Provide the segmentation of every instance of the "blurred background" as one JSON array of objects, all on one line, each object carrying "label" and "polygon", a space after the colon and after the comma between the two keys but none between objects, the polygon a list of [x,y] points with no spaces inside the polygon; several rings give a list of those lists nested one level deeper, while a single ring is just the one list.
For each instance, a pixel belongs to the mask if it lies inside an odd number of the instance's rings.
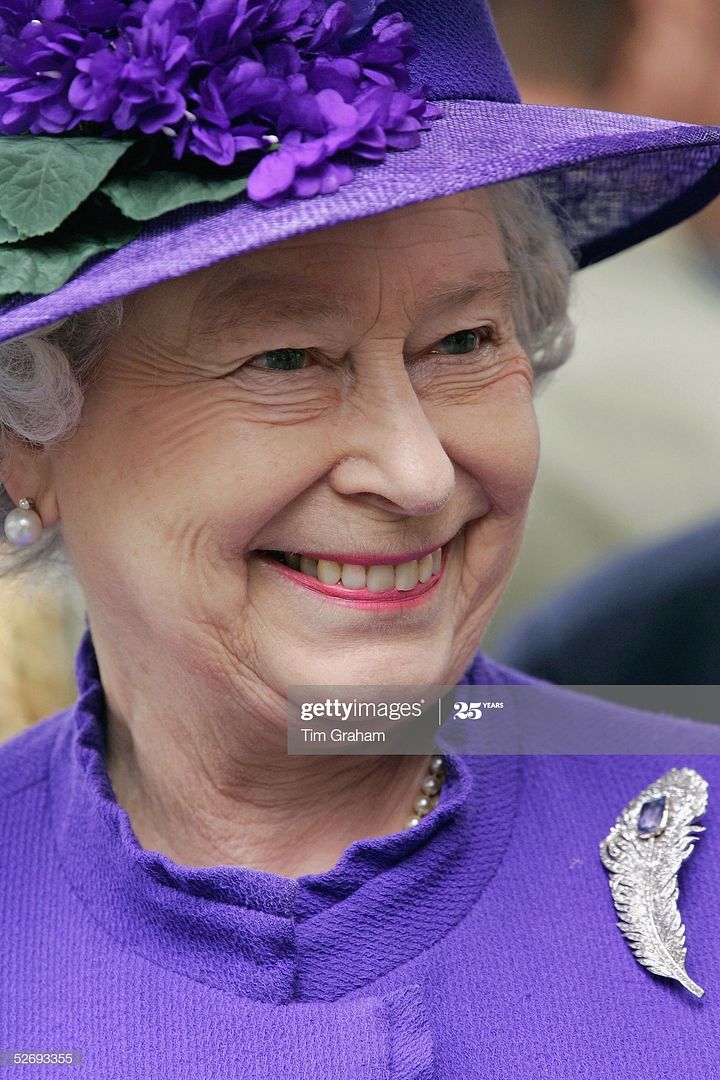
[{"label": "blurred background", "polygon": [[[578,329],[575,353],[537,395],[542,457],[521,558],[481,646],[487,653],[514,666],[561,683],[720,683],[720,199],[690,222],[582,272],[576,279],[573,312]],[[574,105],[708,124],[720,124],[720,3],[710,0],[491,0],[492,11],[525,102]],[[56,574],[30,589],[0,582],[0,741],[75,701],[74,655],[83,629],[84,599],[75,578]]]},{"label": "blurred background", "polygon": [[[578,333],[573,355],[536,396],[543,451],[523,548],[512,579],[482,643],[485,651],[511,665],[560,683],[720,683],[720,203],[719,199],[692,220],[576,275],[573,311]],[[489,0],[524,102],[614,110],[711,125],[720,123],[720,4],[713,0]]]},{"label": "blurred background", "polygon": [[0,580],[0,742],[38,720],[71,704],[77,696],[74,668],[74,655],[83,630],[84,602],[82,591],[69,570],[65,577],[56,572],[30,585],[11,584]]}]

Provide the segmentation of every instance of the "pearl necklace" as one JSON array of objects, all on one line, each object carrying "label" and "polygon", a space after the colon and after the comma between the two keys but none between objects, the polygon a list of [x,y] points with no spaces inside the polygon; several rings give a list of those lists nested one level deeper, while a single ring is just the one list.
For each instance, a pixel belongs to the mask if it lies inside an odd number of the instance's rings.
[{"label": "pearl necklace", "polygon": [[416,800],[413,807],[414,813],[406,822],[404,829],[411,828],[419,823],[421,819],[435,807],[439,801],[440,793],[445,777],[445,763],[443,755],[433,755],[430,760],[428,774],[421,785],[421,793]]}]

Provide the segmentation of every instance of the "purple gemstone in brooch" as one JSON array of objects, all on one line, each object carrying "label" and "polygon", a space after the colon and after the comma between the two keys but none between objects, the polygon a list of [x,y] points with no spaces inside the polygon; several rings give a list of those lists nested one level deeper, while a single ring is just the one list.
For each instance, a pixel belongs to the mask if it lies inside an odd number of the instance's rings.
[{"label": "purple gemstone in brooch", "polygon": [[642,805],[639,812],[637,823],[637,831],[640,836],[658,835],[665,827],[667,820],[667,797],[663,795],[648,799]]}]

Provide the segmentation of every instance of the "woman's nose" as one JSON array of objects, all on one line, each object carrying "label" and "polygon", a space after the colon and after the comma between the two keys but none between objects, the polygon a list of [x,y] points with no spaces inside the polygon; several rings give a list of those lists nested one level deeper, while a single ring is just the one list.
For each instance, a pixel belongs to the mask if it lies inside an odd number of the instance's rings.
[{"label": "woman's nose", "polygon": [[344,495],[363,495],[375,506],[405,516],[425,516],[441,511],[451,496],[455,483],[455,469],[414,388],[404,363],[387,362],[364,372],[348,394],[338,428],[337,461],[328,478],[335,490]]}]

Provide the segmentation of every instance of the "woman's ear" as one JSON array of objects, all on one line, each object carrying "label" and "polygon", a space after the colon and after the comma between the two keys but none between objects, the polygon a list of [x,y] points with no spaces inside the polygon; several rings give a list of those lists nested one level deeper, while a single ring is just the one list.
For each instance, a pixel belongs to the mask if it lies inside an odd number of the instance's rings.
[{"label": "woman's ear", "polygon": [[44,528],[56,522],[60,516],[53,479],[51,456],[44,447],[5,433],[0,464],[0,480],[14,503],[18,505],[21,498],[33,498],[35,511],[40,515]]}]

